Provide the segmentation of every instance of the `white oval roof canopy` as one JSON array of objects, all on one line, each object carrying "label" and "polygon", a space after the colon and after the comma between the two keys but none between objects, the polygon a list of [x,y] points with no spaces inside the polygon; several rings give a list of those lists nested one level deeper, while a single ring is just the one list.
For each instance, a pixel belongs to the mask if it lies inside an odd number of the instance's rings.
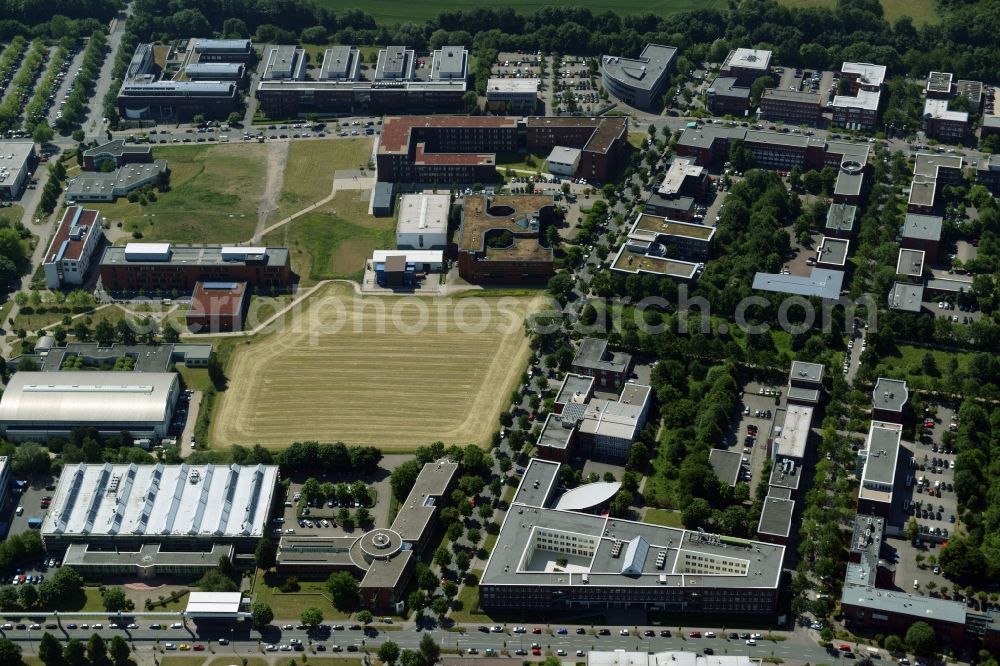
[{"label": "white oval roof canopy", "polygon": [[554,508],[564,510],[584,510],[601,504],[609,500],[617,493],[621,486],[621,482],[595,482],[582,485],[565,493],[558,499]]}]

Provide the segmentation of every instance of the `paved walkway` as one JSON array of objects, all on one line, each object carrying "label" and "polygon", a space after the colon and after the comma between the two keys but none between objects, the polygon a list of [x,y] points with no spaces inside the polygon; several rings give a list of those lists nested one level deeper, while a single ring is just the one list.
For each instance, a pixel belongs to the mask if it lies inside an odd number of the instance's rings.
[{"label": "paved walkway", "polygon": [[330,202],[340,190],[350,190],[373,189],[375,185],[375,176],[345,178],[340,176],[341,171],[336,171],[332,181],[330,194],[308,206],[266,228],[258,230],[254,235],[252,243],[259,243],[264,236],[305,214],[314,210]]}]

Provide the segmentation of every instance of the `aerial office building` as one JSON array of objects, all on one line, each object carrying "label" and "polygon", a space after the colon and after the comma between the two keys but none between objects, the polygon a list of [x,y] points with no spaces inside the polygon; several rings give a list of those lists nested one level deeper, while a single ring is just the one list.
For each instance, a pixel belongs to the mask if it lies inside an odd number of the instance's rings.
[{"label": "aerial office building", "polygon": [[398,217],[396,233],[396,247],[402,249],[444,249],[447,244],[449,214],[451,207],[451,197],[446,194],[407,194],[401,196],[398,205]]},{"label": "aerial office building", "polygon": [[71,206],[66,209],[47,250],[42,265],[46,280],[47,289],[56,289],[66,286],[81,286],[92,265],[92,259],[104,236],[99,220],[99,212],[95,210],[87,210],[77,206]]},{"label": "aerial office building", "polygon": [[174,289],[186,293],[191,291],[199,281],[246,282],[252,288],[286,289],[292,280],[287,248],[205,245],[181,245],[166,243],[129,243],[123,246],[106,247],[100,263],[100,274],[103,287],[110,291],[126,291],[169,292]]},{"label": "aerial office building", "polygon": [[554,273],[553,252],[544,242],[546,228],[557,220],[552,195],[526,194],[522,195],[506,194],[489,195],[471,194],[464,197],[460,226],[457,235],[459,273],[462,278],[472,283],[534,283],[547,281]]},{"label": "aerial office building", "polygon": [[734,77],[739,85],[745,87],[750,87],[756,79],[770,73],[770,63],[772,55],[771,51],[751,48],[739,48],[731,50],[722,66],[720,75],[726,77]]},{"label": "aerial office building", "polygon": [[630,58],[606,55],[602,57],[602,81],[604,89],[628,105],[643,109],[653,108],[661,104],[668,79],[676,60],[677,48],[658,44],[647,44],[638,58]]},{"label": "aerial office building", "polygon": [[43,441],[49,437],[68,437],[71,430],[80,427],[92,427],[105,437],[127,431],[135,437],[161,438],[167,435],[180,390],[178,375],[172,372],[99,372],[56,371],[50,372],[19,371],[10,379],[0,402],[0,430],[10,441]]},{"label": "aerial office building", "polygon": [[14,200],[19,198],[29,183],[31,174],[35,171],[38,163],[38,158],[33,141],[28,140],[0,141],[0,200]]},{"label": "aerial office building", "polygon": [[[160,69],[155,60],[153,44],[146,43],[138,45],[124,75],[123,82],[118,92],[117,101],[119,114],[125,119],[188,119],[196,115],[208,117],[223,118],[238,108],[240,97],[237,82],[232,80],[164,80],[160,78]],[[214,40],[200,40],[204,43],[201,61],[216,62],[241,57],[227,46],[213,47]],[[223,40],[229,42],[245,42],[247,51],[251,51],[248,40]],[[232,46],[238,52],[242,52],[240,47]]]},{"label": "aerial office building", "polygon": [[569,492],[575,493],[571,508],[559,507],[564,494],[558,486],[559,464],[535,458],[529,463],[504,521],[480,582],[480,606],[489,611],[598,611],[610,608],[627,608],[671,612],[765,615],[776,610],[785,547],[760,542],[630,521],[586,512],[608,501],[607,484],[588,484]]},{"label": "aerial office building", "polygon": [[[391,46],[381,49],[374,67],[362,67],[360,50],[350,45],[338,45],[326,49],[316,78],[309,78],[308,73],[294,67],[276,67],[271,76],[262,77],[255,90],[262,111],[271,117],[286,118],[309,112],[374,112],[401,113],[439,111],[453,111],[464,107],[463,97],[468,89],[468,50],[461,46],[445,46],[433,52],[429,66],[411,48],[404,46]],[[287,54],[283,61],[292,62],[296,47],[280,46],[277,52]]]}]

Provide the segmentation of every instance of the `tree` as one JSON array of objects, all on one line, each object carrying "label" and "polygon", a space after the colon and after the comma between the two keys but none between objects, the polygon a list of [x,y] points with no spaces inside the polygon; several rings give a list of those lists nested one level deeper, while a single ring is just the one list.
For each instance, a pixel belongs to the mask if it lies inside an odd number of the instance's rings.
[{"label": "tree", "polygon": [[379,648],[377,653],[379,660],[388,666],[393,666],[400,655],[400,649],[396,643],[390,640],[383,643]]},{"label": "tree", "polygon": [[362,610],[357,613],[357,620],[366,626],[370,624],[373,620],[373,616],[371,612],[367,610]]},{"label": "tree", "polygon": [[418,460],[408,460],[395,468],[390,475],[390,484],[394,496],[397,500],[402,501],[406,498],[410,490],[413,486],[420,471],[423,465]]},{"label": "tree", "polygon": [[227,118],[227,123],[232,126],[238,126],[242,123],[243,117],[239,112],[235,111],[229,114]]},{"label": "tree", "polygon": [[327,579],[326,586],[331,596],[334,606],[341,610],[348,610],[357,606],[360,598],[358,581],[349,572],[343,571],[334,573]]},{"label": "tree", "polygon": [[904,645],[902,639],[898,636],[893,634],[886,637],[883,646],[891,655],[898,655],[904,652]]},{"label": "tree", "polygon": [[274,617],[272,608],[265,602],[259,601],[252,604],[251,609],[251,618],[254,627],[259,630],[271,623]]},{"label": "tree", "polygon": [[39,122],[32,131],[32,137],[35,142],[41,144],[45,144],[51,141],[54,136],[54,131],[44,122]]},{"label": "tree", "polygon": [[256,565],[262,569],[269,569],[276,565],[276,548],[273,542],[268,538],[263,538],[259,543],[255,552],[255,557]]},{"label": "tree", "polygon": [[434,561],[439,567],[444,568],[448,567],[452,561],[451,552],[446,548],[442,546],[435,551],[434,557]]},{"label": "tree", "polygon": [[553,297],[562,303],[566,302],[572,292],[575,283],[568,273],[559,273],[549,279],[548,288]]},{"label": "tree", "polygon": [[470,557],[466,551],[462,550],[457,553],[455,557],[455,564],[457,569],[463,574],[468,571],[470,564]]},{"label": "tree", "polygon": [[437,663],[440,655],[440,647],[430,634],[424,633],[419,645],[419,650],[424,659],[425,664],[432,666]]},{"label": "tree", "polygon": [[18,446],[14,451],[11,461],[11,466],[14,473],[20,476],[31,476],[48,473],[51,465],[51,460],[47,449],[33,442],[27,442]]},{"label": "tree", "polygon": [[934,653],[937,643],[937,639],[933,629],[927,622],[919,621],[912,624],[906,632],[905,643],[909,650],[920,656],[930,656]]},{"label": "tree", "polygon": [[212,592],[234,592],[239,590],[238,586],[232,579],[227,576],[219,569],[213,569],[207,571],[198,581],[196,584],[201,591]]},{"label": "tree", "polygon": [[111,639],[109,650],[110,657],[114,666],[127,666],[129,663],[130,650],[126,640],[117,634]]},{"label": "tree", "polygon": [[450,601],[445,597],[436,597],[431,604],[431,610],[443,620],[450,607]]},{"label": "tree", "polygon": [[29,610],[33,608],[37,605],[39,598],[39,594],[36,587],[33,585],[22,585],[18,590],[18,599],[20,604],[25,610]]},{"label": "tree", "polygon": [[66,566],[62,566],[52,576],[51,580],[56,584],[57,591],[61,597],[70,597],[80,593],[83,587],[83,578],[73,568]]},{"label": "tree", "polygon": [[88,641],[87,646],[87,655],[90,663],[94,665],[103,664],[108,661],[108,653],[107,646],[103,638],[94,632]]},{"label": "tree", "polygon": [[9,639],[4,638],[0,640],[0,663],[13,666],[20,666],[24,663],[21,657],[22,653],[22,648],[18,645]]},{"label": "tree", "polygon": [[86,666],[86,660],[85,647],[81,640],[71,639],[66,645],[63,651],[63,657],[66,663],[70,666]]},{"label": "tree", "polygon": [[300,617],[301,623],[312,629],[314,629],[322,623],[324,619],[322,611],[314,606],[303,610]]},{"label": "tree", "polygon": [[101,594],[103,603],[106,610],[113,613],[120,611],[127,610],[129,606],[129,600],[121,587],[106,587]]},{"label": "tree", "polygon": [[62,645],[58,639],[48,632],[45,632],[40,640],[38,648],[38,658],[47,666],[57,666],[62,663]]},{"label": "tree", "polygon": [[413,650],[402,650],[400,657],[400,666],[425,666],[425,662],[420,652]]},{"label": "tree", "polygon": [[688,529],[693,529],[699,527],[703,527],[707,522],[712,512],[711,507],[706,500],[701,497],[695,497],[682,512],[681,520]]},{"label": "tree", "polygon": [[115,330],[113,325],[105,319],[102,319],[97,325],[94,331],[94,336],[100,346],[104,347],[109,346],[115,341]]}]

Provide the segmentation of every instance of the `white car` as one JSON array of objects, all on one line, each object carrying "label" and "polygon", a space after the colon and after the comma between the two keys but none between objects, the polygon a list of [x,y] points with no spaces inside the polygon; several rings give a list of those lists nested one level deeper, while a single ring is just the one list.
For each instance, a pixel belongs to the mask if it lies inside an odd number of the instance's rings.
[{"label": "white car", "polygon": [[177,650],[177,646],[175,644],[171,643],[166,643],[164,646],[165,650]]},{"label": "white car", "polygon": [[557,652],[557,656],[567,656],[567,654],[566,650],[562,649],[558,649]]},{"label": "white car", "polygon": [[576,652],[576,656],[579,657],[581,657],[585,656],[585,651],[583,650],[577,650]]},{"label": "white car", "polygon": [[277,651],[277,646],[273,644],[267,644],[265,648],[266,651]]},{"label": "white car", "polygon": [[756,640],[752,639],[747,639],[746,641],[746,645],[749,646],[756,646]]},{"label": "white car", "polygon": [[526,633],[526,628],[522,626],[517,626],[512,629],[513,633]]},{"label": "white car", "polygon": [[758,633],[752,633],[751,635],[751,639],[758,640],[762,640],[763,638],[762,634]]}]

